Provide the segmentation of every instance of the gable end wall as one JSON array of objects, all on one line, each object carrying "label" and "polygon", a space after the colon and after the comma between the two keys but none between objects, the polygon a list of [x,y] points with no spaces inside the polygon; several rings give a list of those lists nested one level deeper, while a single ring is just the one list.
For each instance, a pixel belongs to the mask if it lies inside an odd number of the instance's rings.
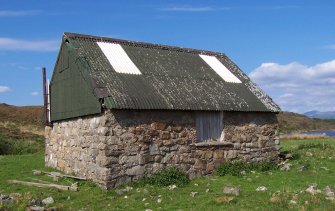
[{"label": "gable end wall", "polygon": [[88,73],[84,61],[77,54],[74,48],[64,42],[60,51],[50,85],[50,94],[51,116],[51,121],[55,121],[87,115],[101,113],[101,105],[98,98],[93,93],[90,80],[87,76]]}]

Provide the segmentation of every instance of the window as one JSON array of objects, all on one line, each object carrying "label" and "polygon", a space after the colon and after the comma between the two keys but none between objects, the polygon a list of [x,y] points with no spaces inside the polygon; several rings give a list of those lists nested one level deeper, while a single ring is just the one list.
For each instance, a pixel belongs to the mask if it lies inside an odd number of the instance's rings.
[{"label": "window", "polygon": [[204,142],[209,141],[223,141],[224,136],[223,129],[223,112],[197,112],[196,115],[196,123],[197,137],[198,141]]}]

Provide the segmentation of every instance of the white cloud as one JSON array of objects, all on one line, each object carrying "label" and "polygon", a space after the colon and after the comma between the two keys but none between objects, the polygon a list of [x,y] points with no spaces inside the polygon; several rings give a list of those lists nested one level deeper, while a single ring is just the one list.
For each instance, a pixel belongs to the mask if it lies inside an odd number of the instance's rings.
[{"label": "white cloud", "polygon": [[255,82],[277,102],[284,111],[304,112],[312,110],[326,111],[335,110],[335,60],[308,67],[297,62],[293,62],[285,65],[274,63],[264,63],[259,67],[252,71],[249,75],[254,82]]},{"label": "white cloud", "polygon": [[42,67],[38,66],[36,66],[35,65],[34,70],[38,70],[38,71],[42,70]]},{"label": "white cloud", "polygon": [[19,63],[13,62],[3,62],[5,63],[0,63],[0,68],[13,68],[21,70],[26,70],[30,69],[28,67],[23,65]]},{"label": "white cloud", "polygon": [[30,94],[33,96],[38,96],[39,94],[39,92],[35,91]]},{"label": "white cloud", "polygon": [[200,7],[184,6],[179,6],[175,7],[166,7],[161,9],[162,11],[177,12],[206,12],[216,10],[218,9],[211,7],[208,6],[204,7]]},{"label": "white cloud", "polygon": [[10,88],[6,86],[1,86],[0,84],[0,93],[3,93],[11,91],[11,89]]},{"label": "white cloud", "polygon": [[28,16],[35,15],[39,13],[41,12],[37,10],[31,10],[21,11],[5,10],[0,10],[0,17],[13,17]]},{"label": "white cloud", "polygon": [[266,10],[264,11],[271,10],[279,10],[296,9],[301,8],[295,5],[287,5],[267,6],[263,6],[259,5],[261,6],[239,7],[228,7],[208,6],[204,6],[200,7],[192,6],[177,6],[165,7],[160,9],[161,11],[176,12],[206,12],[213,11],[232,10]]},{"label": "white cloud", "polygon": [[298,9],[302,7],[295,5],[275,5],[273,6],[257,6],[245,7],[248,9],[263,10],[283,10],[294,9]]},{"label": "white cloud", "polygon": [[331,45],[324,46],[326,47],[324,48],[331,49],[335,50],[335,44]]},{"label": "white cloud", "polygon": [[59,41],[55,40],[30,41],[26,40],[21,40],[10,38],[4,38],[0,37],[0,50],[22,51],[57,51],[59,46]]}]

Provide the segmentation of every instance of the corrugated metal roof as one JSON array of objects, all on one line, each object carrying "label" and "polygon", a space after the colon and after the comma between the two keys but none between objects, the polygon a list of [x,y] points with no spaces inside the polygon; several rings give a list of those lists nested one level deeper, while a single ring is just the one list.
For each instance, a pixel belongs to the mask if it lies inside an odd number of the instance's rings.
[{"label": "corrugated metal roof", "polygon": [[[191,49],[136,42],[107,38],[75,34],[69,33],[65,33],[64,38],[66,39],[76,47],[78,58],[87,61],[89,68],[89,76],[94,82],[94,86],[100,88],[97,90],[105,90],[103,95],[96,91],[96,97],[105,99],[105,103],[109,108],[122,109],[165,109],[188,110],[213,110],[236,111],[246,111],[279,112],[280,108],[273,102],[271,98],[256,86],[228,57],[221,53]],[[120,45],[131,62],[143,74],[128,74],[120,73],[99,46],[101,42]],[[225,80],[211,67],[210,62],[206,62],[198,55],[204,55],[211,56],[228,71],[232,75],[226,76]],[[133,72],[129,70],[125,71]]]}]

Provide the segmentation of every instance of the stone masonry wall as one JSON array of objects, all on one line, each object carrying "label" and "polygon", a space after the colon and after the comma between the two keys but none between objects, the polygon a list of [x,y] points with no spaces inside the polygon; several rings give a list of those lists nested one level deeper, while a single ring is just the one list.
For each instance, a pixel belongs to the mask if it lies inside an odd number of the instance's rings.
[{"label": "stone masonry wall", "polygon": [[191,178],[198,177],[202,175],[211,174],[218,165],[227,160],[237,159],[256,162],[271,159],[278,159],[278,124],[275,114],[265,113],[250,113],[228,112],[224,113],[224,142],[196,142],[195,112],[189,111],[148,111],[114,110],[113,112],[107,111],[103,114],[58,122],[54,123],[52,128],[46,127],[46,151],[45,160],[47,166],[53,167],[68,173],[73,173],[91,180],[106,188],[111,188],[135,180],[152,173],[166,166],[174,165],[188,172]]}]

